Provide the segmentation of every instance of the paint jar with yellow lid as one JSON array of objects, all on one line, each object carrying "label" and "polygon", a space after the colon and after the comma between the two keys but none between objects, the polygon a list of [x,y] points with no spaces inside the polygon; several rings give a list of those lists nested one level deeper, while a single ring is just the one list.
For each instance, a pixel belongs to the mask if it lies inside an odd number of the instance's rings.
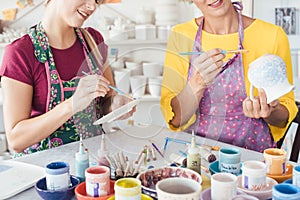
[{"label": "paint jar with yellow lid", "polygon": [[115,200],[141,200],[141,181],[135,178],[121,178],[115,182],[114,188],[115,192]]}]

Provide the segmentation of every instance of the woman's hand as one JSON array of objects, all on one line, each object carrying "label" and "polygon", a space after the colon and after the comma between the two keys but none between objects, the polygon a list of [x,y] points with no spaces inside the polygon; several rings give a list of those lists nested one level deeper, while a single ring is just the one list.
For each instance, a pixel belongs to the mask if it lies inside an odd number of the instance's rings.
[{"label": "woman's hand", "polygon": [[[111,106],[112,111],[113,111],[122,106],[128,103],[132,100],[125,96],[121,95],[115,95],[113,98]],[[126,119],[132,116],[133,114],[136,110],[136,106],[134,106],[134,108],[132,110],[118,118],[118,120],[121,120]]]},{"label": "woman's hand", "polygon": [[252,101],[248,96],[243,102],[243,109],[245,116],[252,118],[257,118],[255,119],[262,118],[268,118],[276,108],[276,107],[280,105],[278,100],[275,100],[268,104],[267,103],[267,99],[266,94],[263,89],[259,89],[259,97],[255,97]]},{"label": "woman's hand", "polygon": [[76,90],[72,97],[72,110],[74,114],[86,108],[92,101],[94,99],[97,97],[103,97],[107,94],[109,90],[108,86],[109,82],[107,79],[102,76],[98,75],[89,75],[80,79]]},{"label": "woman's hand", "polygon": [[196,93],[197,93],[204,88],[209,84],[212,83],[215,78],[219,73],[222,69],[223,61],[222,61],[225,57],[225,55],[221,53],[223,51],[220,49],[213,49],[199,55],[194,61],[192,64],[194,68],[193,73],[189,82],[189,84],[194,91]]}]

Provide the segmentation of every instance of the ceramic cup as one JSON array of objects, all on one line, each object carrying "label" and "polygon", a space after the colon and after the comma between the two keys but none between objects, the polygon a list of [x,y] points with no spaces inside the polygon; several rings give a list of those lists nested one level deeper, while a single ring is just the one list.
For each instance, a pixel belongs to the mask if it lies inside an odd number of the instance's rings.
[{"label": "ceramic cup", "polygon": [[85,170],[86,186],[86,192],[88,196],[95,197],[105,196],[109,194],[110,190],[110,170],[108,167],[104,166],[93,166],[95,167],[90,167]]},{"label": "ceramic cup", "polygon": [[293,168],[293,174],[292,183],[298,187],[300,188],[300,165],[296,166]]},{"label": "ceramic cup", "polygon": [[121,178],[116,181],[114,185],[115,195],[115,199],[118,200],[141,200],[141,181],[135,178]]},{"label": "ceramic cup", "polygon": [[159,97],[161,92],[162,82],[162,76],[159,76],[155,77],[149,77],[148,79],[148,83],[149,91],[152,96]]},{"label": "ceramic cup", "polygon": [[300,198],[300,188],[294,185],[285,183],[280,183],[282,184],[275,185],[272,190],[272,200],[299,200]]},{"label": "ceramic cup", "polygon": [[145,93],[146,86],[147,82],[147,77],[145,76],[133,76],[131,77],[130,78],[130,84],[133,97],[140,97],[144,95]]},{"label": "ceramic cup", "polygon": [[238,149],[234,148],[221,148],[219,152],[219,169],[221,172],[225,172],[237,175],[240,174],[240,167],[241,153]]},{"label": "ceramic cup", "polygon": [[116,85],[116,87],[126,93],[129,93],[130,91],[130,70],[128,69],[114,69],[114,78]]},{"label": "ceramic cup", "polygon": [[148,77],[161,76],[163,68],[163,66],[161,64],[153,62],[144,62],[142,65],[143,70],[143,74]]},{"label": "ceramic cup", "polygon": [[269,149],[265,149],[263,153],[264,161],[266,163],[267,169],[267,174],[274,175],[281,175],[285,174],[286,170],[286,151],[282,149],[272,148],[267,148]]},{"label": "ceramic cup", "polygon": [[242,186],[247,189],[252,190],[258,191],[265,187],[266,183],[266,170],[267,172],[266,164],[262,162],[258,161],[245,161],[242,166]]},{"label": "ceramic cup", "polygon": [[231,199],[235,196],[237,195],[237,176],[233,175],[233,174],[221,172],[222,173],[217,173],[212,175],[211,178],[211,199],[214,200],[226,200]]},{"label": "ceramic cup", "polygon": [[67,189],[70,185],[70,176],[69,172],[70,168],[68,163],[64,162],[52,162],[46,165],[46,180],[47,190],[57,191],[58,190],[63,190]]},{"label": "ceramic cup", "polygon": [[294,86],[289,83],[286,74],[286,65],[284,61],[278,56],[273,54],[265,54],[255,60],[249,64],[248,76],[250,83],[250,98],[254,99],[253,91],[254,87],[259,88],[263,88],[266,93],[267,99],[268,104],[273,101],[284,95],[294,89]]},{"label": "ceramic cup", "polygon": [[163,179],[158,182],[155,187],[156,189],[158,199],[169,200],[173,200],[192,199],[200,199],[201,192],[202,188],[199,182],[195,181],[196,180],[186,178],[178,177],[172,177],[174,178],[169,178]]}]

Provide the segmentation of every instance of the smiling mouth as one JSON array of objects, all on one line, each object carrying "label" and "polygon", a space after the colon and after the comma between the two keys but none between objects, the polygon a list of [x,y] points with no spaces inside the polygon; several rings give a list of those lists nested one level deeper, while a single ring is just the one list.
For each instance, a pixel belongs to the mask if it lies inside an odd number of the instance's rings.
[{"label": "smiling mouth", "polygon": [[89,16],[89,14],[81,11],[79,10],[76,11],[84,18],[87,19]]},{"label": "smiling mouth", "polygon": [[223,0],[218,0],[210,4],[208,4],[208,6],[215,7],[217,7],[222,4]]}]

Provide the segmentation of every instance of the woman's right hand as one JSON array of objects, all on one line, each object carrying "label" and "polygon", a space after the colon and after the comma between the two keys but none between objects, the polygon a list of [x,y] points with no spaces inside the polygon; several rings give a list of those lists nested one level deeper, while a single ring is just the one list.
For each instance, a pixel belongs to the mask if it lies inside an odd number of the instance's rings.
[{"label": "woman's right hand", "polygon": [[71,98],[72,100],[72,110],[73,114],[74,114],[86,108],[92,101],[94,99],[97,97],[104,97],[108,92],[110,90],[108,86],[109,85],[109,81],[104,77],[99,75],[89,75],[80,79],[77,88],[75,92]]},{"label": "woman's right hand", "polygon": [[201,54],[196,58],[192,64],[194,70],[190,80],[189,83],[194,92],[197,93],[208,85],[213,82],[214,78],[219,74],[222,69],[223,62],[222,60],[226,57],[224,56],[226,55],[222,54],[222,49],[217,48],[205,52]]}]

